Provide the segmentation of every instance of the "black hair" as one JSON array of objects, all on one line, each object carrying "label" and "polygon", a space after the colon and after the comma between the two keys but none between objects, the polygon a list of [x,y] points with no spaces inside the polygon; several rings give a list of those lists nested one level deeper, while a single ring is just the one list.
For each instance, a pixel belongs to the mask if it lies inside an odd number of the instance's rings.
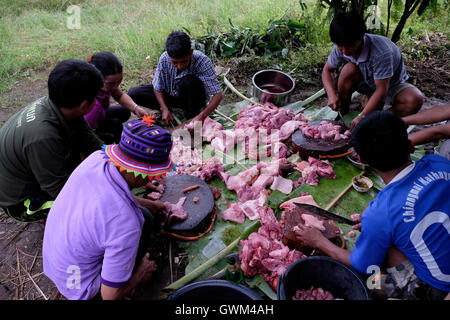
[{"label": "black hair", "polygon": [[84,61],[72,59],[60,61],[51,72],[48,79],[48,86],[49,98],[56,106],[69,109],[73,108],[86,100],[91,104],[97,96],[101,88],[103,87],[104,79],[99,70],[92,65]]},{"label": "black hair", "polygon": [[362,40],[366,31],[366,28],[364,20],[360,15],[355,12],[338,12],[334,17],[331,23],[329,32],[330,36],[332,42],[338,45],[348,46],[352,44],[357,40]]},{"label": "black hair", "polygon": [[102,73],[104,77],[117,74],[122,73],[123,68],[121,63],[119,59],[112,53],[108,51],[105,51],[94,54],[93,56],[89,57],[88,61],[96,67]]},{"label": "black hair", "polygon": [[352,144],[355,150],[360,157],[362,161],[381,171],[388,171],[400,168],[409,161],[409,148],[410,144],[408,139],[407,126],[403,120],[398,116],[388,111],[376,111],[363,119],[356,125],[352,132],[351,137]]},{"label": "black hair", "polygon": [[191,40],[189,36],[184,31],[178,30],[170,33],[167,38],[165,43],[167,54],[168,52],[169,57],[177,59],[182,58],[189,56],[191,49]]}]

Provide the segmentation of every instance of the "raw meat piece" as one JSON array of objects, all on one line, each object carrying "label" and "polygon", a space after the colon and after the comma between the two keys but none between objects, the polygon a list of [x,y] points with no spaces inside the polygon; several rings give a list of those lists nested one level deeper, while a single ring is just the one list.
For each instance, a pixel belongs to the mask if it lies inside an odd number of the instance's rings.
[{"label": "raw meat piece", "polygon": [[334,300],[332,293],[321,288],[316,288],[312,286],[311,285],[310,289],[304,290],[306,289],[300,289],[296,291],[295,296],[292,297],[293,300]]},{"label": "raw meat piece", "polygon": [[255,187],[261,187],[264,189],[268,186],[273,183],[274,178],[272,175],[266,174],[261,174],[253,184],[252,186]]},{"label": "raw meat piece", "polygon": [[187,219],[188,215],[188,213],[184,210],[183,205],[186,199],[186,197],[181,197],[177,203],[173,204],[169,202],[164,202],[166,209],[167,215],[169,215],[168,220],[168,224],[170,225],[174,219],[177,220],[182,220],[180,221]]},{"label": "raw meat piece", "polygon": [[336,140],[344,140],[349,138],[351,134],[349,130],[347,130],[342,134],[340,133],[342,129],[340,125],[336,125],[330,122],[326,121],[321,121],[319,126],[314,126],[307,124],[301,127],[302,132],[304,136],[315,139],[320,139],[325,140],[329,139]]},{"label": "raw meat piece", "polygon": [[318,207],[318,205],[315,201],[311,195],[304,195],[306,196],[297,197],[289,200],[285,202],[280,205],[280,208],[286,210],[286,211],[290,211],[296,208],[295,203],[300,203],[313,205]]},{"label": "raw meat piece", "polygon": [[218,200],[221,196],[221,190],[219,189],[217,189],[211,186],[209,186],[213,194],[214,200]]},{"label": "raw meat piece", "polygon": [[224,171],[223,167],[219,160],[214,157],[210,159],[204,162],[204,163],[201,167],[200,173],[199,173],[198,177],[206,182],[217,176]]},{"label": "raw meat piece", "polygon": [[222,212],[221,215],[224,220],[227,220],[239,223],[243,223],[245,221],[246,217],[239,205],[239,203],[232,203],[230,207]]},{"label": "raw meat piece", "polygon": [[[280,142],[275,142],[272,144],[268,144],[264,149],[266,153],[267,157],[272,157],[276,160],[285,158],[289,156],[289,152],[288,148],[284,143]],[[272,151],[272,146],[274,147],[273,150],[273,154]]]},{"label": "raw meat piece", "polygon": [[269,187],[273,190],[277,190],[281,192],[286,194],[290,194],[292,190],[293,186],[293,181],[289,179],[284,178],[280,176],[276,176],[271,186]]},{"label": "raw meat piece", "polygon": [[286,122],[280,127],[279,137],[280,141],[283,141],[287,139],[292,135],[294,131],[303,126],[307,123],[306,122],[300,121],[291,120]]},{"label": "raw meat piece", "polygon": [[322,177],[334,179],[336,176],[328,160],[326,160],[322,161],[312,157],[308,157],[308,161],[310,165],[311,166],[317,170],[318,175]]},{"label": "raw meat piece", "polygon": [[253,186],[255,185],[250,186],[246,184],[242,187],[242,188],[238,190],[237,195],[238,195],[238,199],[243,202],[250,200],[252,200],[258,198],[260,194],[265,188],[266,187],[258,186]]},{"label": "raw meat piece", "polygon": [[202,135],[205,140],[209,142],[215,137],[220,134],[221,134],[220,131],[222,131],[223,127],[220,123],[216,121],[211,119],[210,117],[206,117],[204,121],[203,122],[202,131]]},{"label": "raw meat piece", "polygon": [[225,183],[227,187],[227,189],[236,191],[237,192],[247,184],[250,184],[259,174],[259,170],[258,170],[256,165],[255,165],[250,168],[242,172],[235,176],[232,176],[225,172],[226,173],[220,173],[220,175]]},{"label": "raw meat piece", "polygon": [[302,173],[302,177],[298,179],[299,180],[294,183],[294,187],[298,187],[301,183],[305,183],[313,186],[318,185],[319,181],[319,176],[321,177],[330,178],[334,179],[336,176],[328,160],[323,161],[316,159],[312,157],[308,157],[308,162],[303,161],[296,163],[296,168]]},{"label": "raw meat piece", "polygon": [[249,200],[241,204],[240,205],[241,208],[246,216],[251,220],[255,220],[260,218],[260,216],[259,212],[264,209],[262,207],[266,201],[268,196],[267,192],[263,190],[263,191],[260,192],[259,197],[253,200]]},{"label": "raw meat piece", "polygon": [[[303,224],[308,227],[313,227],[320,230],[325,231],[325,226],[323,225],[323,221],[312,215],[308,214],[302,214],[302,216],[301,216],[305,223]],[[294,228],[295,230],[295,227]]]}]

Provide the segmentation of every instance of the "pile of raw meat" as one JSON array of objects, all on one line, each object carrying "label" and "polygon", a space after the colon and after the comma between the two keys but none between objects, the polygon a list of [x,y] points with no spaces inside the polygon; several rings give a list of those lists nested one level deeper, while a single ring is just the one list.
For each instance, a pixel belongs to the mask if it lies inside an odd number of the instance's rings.
[{"label": "pile of raw meat", "polygon": [[251,277],[257,274],[262,274],[266,282],[273,284],[279,275],[283,274],[290,265],[297,260],[306,256],[298,250],[291,250],[280,241],[283,235],[282,228],[275,216],[273,210],[269,207],[262,207],[258,212],[261,225],[258,231],[249,235],[248,240],[241,240],[240,244],[242,248],[239,254],[242,269],[246,277]]},{"label": "pile of raw meat", "polygon": [[332,293],[321,288],[316,288],[312,286],[310,287],[312,288],[305,290],[306,289],[301,289],[296,291],[295,296],[292,297],[292,300],[334,300]]},{"label": "pile of raw meat", "polygon": [[173,139],[173,146],[170,155],[171,159],[176,165],[176,174],[186,174],[198,177],[205,181],[210,181],[210,180],[224,171],[221,161],[215,157],[205,160],[202,154],[202,149],[195,148],[193,149],[188,145],[183,144],[183,140],[179,137]]},{"label": "pile of raw meat", "polygon": [[280,164],[288,162],[284,157],[283,159],[275,160],[271,162],[261,162],[242,172],[235,176],[232,176],[227,172],[220,173],[220,177],[224,182],[229,190],[234,190],[237,194],[240,201],[236,203],[232,203],[229,208],[221,213],[223,219],[233,221],[239,223],[243,223],[247,217],[251,220],[259,219],[259,212],[263,207],[269,195],[269,190],[265,190],[269,185],[272,190],[278,190],[288,195],[292,191],[293,185],[293,181],[285,178],[281,176]]},{"label": "pile of raw meat", "polygon": [[285,108],[279,108],[268,102],[263,105],[249,105],[244,108],[240,112],[232,130],[219,130],[217,125],[208,124],[205,130],[202,134],[210,137],[215,136],[211,141],[211,146],[215,149],[220,151],[226,153],[233,149],[236,144],[240,144],[242,153],[247,154],[249,159],[259,159],[276,155],[280,158],[288,157],[289,153],[287,146],[282,142],[288,139],[292,133],[302,125],[306,125],[306,120],[301,114],[295,115],[291,109]]},{"label": "pile of raw meat", "polygon": [[345,131],[342,135],[341,130],[342,129],[340,125],[336,125],[327,121],[321,121],[319,126],[314,126],[307,124],[301,127],[301,130],[304,136],[315,139],[323,139],[321,140],[331,139],[336,141],[341,140],[345,140],[349,138],[351,134],[350,130]]},{"label": "pile of raw meat", "polygon": [[334,179],[336,178],[336,174],[335,174],[331,165],[327,160],[323,161],[317,159],[309,156],[308,161],[303,161],[296,163],[296,169],[302,173],[302,177],[297,180],[299,181],[294,182],[294,187],[298,187],[301,183],[305,183],[309,185],[316,186],[319,182],[319,177]]}]

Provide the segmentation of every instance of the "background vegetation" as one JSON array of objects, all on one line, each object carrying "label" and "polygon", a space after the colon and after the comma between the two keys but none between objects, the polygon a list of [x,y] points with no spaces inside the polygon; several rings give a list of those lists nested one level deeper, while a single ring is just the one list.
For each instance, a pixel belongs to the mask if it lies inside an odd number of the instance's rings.
[{"label": "background vegetation", "polygon": [[[224,62],[231,57],[260,55],[261,67],[279,68],[298,76],[306,76],[305,69],[323,64],[331,48],[328,35],[328,28],[333,10],[325,1],[271,0],[154,0],[150,1],[140,0],[79,0],[75,1],[53,0],[1,0],[0,5],[0,106],[3,94],[19,83],[41,77],[46,79],[49,71],[58,61],[69,58],[87,59],[89,55],[102,50],[113,51],[121,60],[125,69],[124,88],[146,81],[164,48],[164,41],[169,32],[176,29],[185,29],[196,41],[198,47],[208,51],[205,46],[208,41],[217,47],[207,52],[219,63]],[[407,21],[399,43],[405,43],[426,32],[441,32],[449,36],[449,0],[435,0],[419,17],[415,11]],[[81,9],[81,29],[68,29],[66,24],[69,14],[65,10],[72,4],[80,5]],[[404,2],[397,0],[393,3],[390,15],[391,32],[402,15]],[[391,1],[376,1],[381,9],[380,17],[383,22],[381,33],[386,31],[387,6]]]}]

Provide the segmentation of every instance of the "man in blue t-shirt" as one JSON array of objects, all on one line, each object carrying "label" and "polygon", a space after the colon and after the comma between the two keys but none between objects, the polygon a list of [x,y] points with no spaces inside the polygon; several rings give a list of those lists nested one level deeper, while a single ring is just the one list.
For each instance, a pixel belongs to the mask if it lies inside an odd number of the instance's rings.
[{"label": "man in blue t-shirt", "polygon": [[386,111],[378,111],[360,121],[352,133],[352,143],[361,160],[373,167],[387,185],[370,204],[361,217],[361,232],[352,252],[337,247],[323,236],[319,230],[309,227],[299,226],[298,239],[308,245],[319,249],[331,257],[352,266],[361,273],[370,274],[375,270],[386,267],[387,275],[381,279],[381,290],[373,290],[374,294],[378,296],[406,299],[443,299],[450,290],[450,193],[450,161],[438,155],[429,155],[416,162],[411,161],[409,155],[413,148],[408,139],[405,122],[396,115]]}]

